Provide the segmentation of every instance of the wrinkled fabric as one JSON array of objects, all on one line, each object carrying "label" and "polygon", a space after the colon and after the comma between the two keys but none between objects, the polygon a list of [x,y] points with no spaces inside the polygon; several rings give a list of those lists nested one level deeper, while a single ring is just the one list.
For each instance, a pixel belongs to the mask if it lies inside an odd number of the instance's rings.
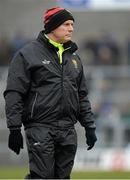
[{"label": "wrinkled fabric", "polygon": [[74,163],[74,159],[77,147],[77,136],[76,132],[74,128],[68,129],[59,129],[47,127],[32,127],[25,130],[26,136],[27,145],[29,156],[29,161],[30,171],[34,172],[43,178],[48,179],[48,178],[55,179],[53,178],[62,179],[66,179],[66,177],[69,177]]}]

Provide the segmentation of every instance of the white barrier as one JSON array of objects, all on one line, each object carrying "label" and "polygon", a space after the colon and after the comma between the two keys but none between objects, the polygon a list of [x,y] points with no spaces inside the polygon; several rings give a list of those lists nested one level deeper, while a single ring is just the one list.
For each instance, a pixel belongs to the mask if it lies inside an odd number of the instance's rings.
[{"label": "white barrier", "polygon": [[124,149],[97,149],[89,151],[87,151],[87,148],[78,148],[75,160],[74,169],[77,170],[130,170],[130,150]]}]

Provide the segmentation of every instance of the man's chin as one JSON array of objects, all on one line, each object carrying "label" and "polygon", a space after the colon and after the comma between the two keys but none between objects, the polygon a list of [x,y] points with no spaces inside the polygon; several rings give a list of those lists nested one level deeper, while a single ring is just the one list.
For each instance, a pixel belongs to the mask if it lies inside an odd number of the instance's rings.
[{"label": "man's chin", "polygon": [[67,42],[71,40],[71,37],[68,37],[64,39],[64,42]]}]

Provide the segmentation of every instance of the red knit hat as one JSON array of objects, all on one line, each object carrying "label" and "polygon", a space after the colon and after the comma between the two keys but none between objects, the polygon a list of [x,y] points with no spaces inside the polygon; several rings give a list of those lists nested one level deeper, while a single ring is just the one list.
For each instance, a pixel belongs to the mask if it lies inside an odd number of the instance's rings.
[{"label": "red knit hat", "polygon": [[66,21],[69,20],[73,20],[74,22],[74,19],[71,13],[65,9],[61,7],[53,7],[55,8],[48,9],[45,13],[42,18],[43,19],[45,32],[46,34],[51,32],[51,31],[55,29]]}]

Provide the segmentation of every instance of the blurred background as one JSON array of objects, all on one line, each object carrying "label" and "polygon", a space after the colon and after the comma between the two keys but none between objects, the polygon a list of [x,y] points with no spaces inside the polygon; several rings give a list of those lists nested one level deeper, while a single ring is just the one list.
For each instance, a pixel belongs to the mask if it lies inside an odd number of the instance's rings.
[{"label": "blurred background", "polygon": [[[94,149],[89,152],[86,149],[85,136],[84,129],[77,123],[76,127],[78,135],[78,149],[75,161],[74,171],[130,171],[130,22],[130,0],[59,0],[0,0],[0,169],[10,166],[19,167],[27,167],[28,161],[26,146],[21,152],[20,156],[17,156],[7,148],[8,136],[8,131],[6,126],[6,122],[4,106],[3,92],[6,86],[6,82],[8,67],[15,52],[29,42],[37,37],[39,31],[43,29],[42,16],[46,9],[50,8],[53,6],[62,6],[68,9],[73,13],[75,20],[73,41],[77,43],[79,48],[78,52],[81,57],[84,67],[85,74],[89,91],[89,98],[91,102],[96,121],[98,141]],[[0,170],[0,178],[8,178],[6,170],[4,175]]]}]

